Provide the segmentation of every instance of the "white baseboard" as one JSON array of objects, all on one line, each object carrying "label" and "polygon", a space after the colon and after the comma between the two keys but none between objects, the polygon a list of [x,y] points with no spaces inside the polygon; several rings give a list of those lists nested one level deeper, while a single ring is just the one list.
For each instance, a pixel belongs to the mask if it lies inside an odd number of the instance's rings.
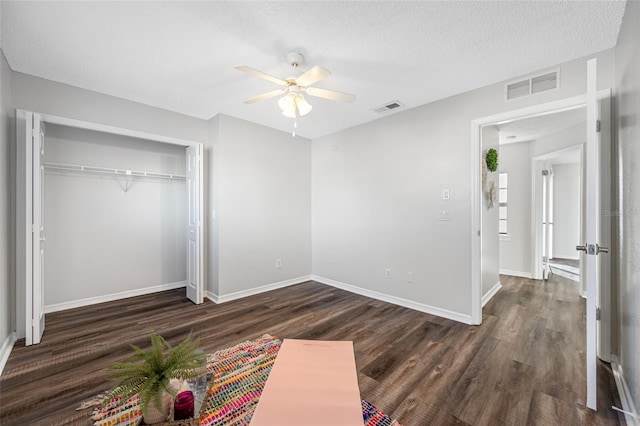
[{"label": "white baseboard", "polygon": [[501,283],[499,280],[482,298],[482,307],[484,307],[493,297],[502,287]]},{"label": "white baseboard", "polygon": [[11,332],[6,338],[2,344],[0,348],[0,375],[1,375],[8,360],[10,354],[17,339],[17,336],[15,332]]},{"label": "white baseboard", "polygon": [[634,402],[624,375],[623,368],[618,362],[618,358],[613,355],[611,365],[613,374],[622,405],[622,411],[625,416],[626,425],[636,426],[640,426],[640,419],[636,410]]},{"label": "white baseboard", "polygon": [[223,303],[270,291],[274,290],[309,281],[313,278],[309,275],[265,285],[249,289],[223,295],[218,295],[212,292],[208,291],[205,292],[205,296],[217,304]]},{"label": "white baseboard", "polygon": [[313,275],[311,278],[315,281],[334,287],[353,293],[412,309],[467,324],[472,324],[471,316],[439,308],[429,305],[386,294],[371,290],[344,283],[330,279]]},{"label": "white baseboard", "polygon": [[517,271],[504,269],[500,269],[499,273],[503,275],[515,276],[520,277],[532,279],[532,274],[529,272]]},{"label": "white baseboard", "polygon": [[49,313],[86,306],[101,303],[137,296],[184,287],[186,287],[186,281],[182,281],[180,282],[170,283],[138,289],[125,291],[101,296],[87,298],[45,306],[45,313]]}]

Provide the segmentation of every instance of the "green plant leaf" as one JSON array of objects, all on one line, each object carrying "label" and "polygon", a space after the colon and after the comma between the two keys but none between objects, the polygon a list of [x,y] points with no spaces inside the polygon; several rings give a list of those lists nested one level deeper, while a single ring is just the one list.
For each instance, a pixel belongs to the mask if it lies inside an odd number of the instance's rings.
[{"label": "green plant leaf", "polygon": [[498,152],[494,148],[490,148],[487,152],[485,158],[486,163],[488,171],[494,172],[497,170],[498,164]]},{"label": "green plant leaf", "polygon": [[162,391],[167,392],[174,395],[177,390],[170,387],[170,380],[174,378],[183,380],[196,377],[202,373],[206,362],[206,355],[198,350],[199,340],[194,338],[192,332],[184,340],[174,347],[160,335],[151,332],[151,350],[146,350],[131,344],[134,353],[124,361],[115,363],[109,368],[109,374],[116,382],[113,388],[105,394],[103,401],[105,403],[117,396],[129,398],[139,393],[143,414],[147,413],[148,404],[153,403],[158,409],[162,409]]}]

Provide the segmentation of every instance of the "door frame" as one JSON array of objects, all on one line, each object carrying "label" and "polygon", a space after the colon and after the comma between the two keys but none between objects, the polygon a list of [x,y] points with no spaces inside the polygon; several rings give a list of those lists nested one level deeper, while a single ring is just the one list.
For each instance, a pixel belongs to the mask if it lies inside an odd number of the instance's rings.
[{"label": "door frame", "polygon": [[[471,323],[478,325],[482,323],[482,291],[481,286],[482,282],[481,241],[482,226],[481,215],[482,200],[481,187],[481,132],[483,126],[501,124],[515,120],[529,117],[546,115],[573,109],[587,105],[587,94],[577,96],[521,108],[471,120],[470,156],[471,184],[471,231],[470,239],[472,256],[471,261]],[[597,91],[597,100],[611,98],[612,93],[611,89]]]},{"label": "door frame", "polygon": [[[32,128],[32,124],[26,122],[25,118],[31,115],[40,122],[142,139],[154,142],[163,143],[187,147],[204,145],[199,142],[129,129],[48,114],[19,109],[16,109],[16,159],[17,163],[16,172],[16,313],[16,333],[18,339],[26,337],[26,319],[33,301],[33,294],[28,289],[32,283],[32,275],[33,253],[31,217],[33,189],[31,159],[34,154],[30,145],[24,143]],[[203,162],[200,158],[200,172],[197,176],[199,205],[198,212],[198,231],[200,243],[198,253],[198,285],[200,294],[204,294],[204,201],[204,182],[202,170]]]}]

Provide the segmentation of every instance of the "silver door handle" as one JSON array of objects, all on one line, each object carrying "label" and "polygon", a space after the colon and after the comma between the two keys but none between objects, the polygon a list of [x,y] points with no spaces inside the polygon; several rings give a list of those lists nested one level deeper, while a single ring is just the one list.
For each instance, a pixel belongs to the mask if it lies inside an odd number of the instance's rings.
[{"label": "silver door handle", "polygon": [[587,246],[586,244],[584,245],[577,245],[576,248],[577,251],[584,251],[586,254],[587,250]]},{"label": "silver door handle", "polygon": [[602,247],[597,244],[596,245],[596,254],[603,253],[607,253],[609,252],[609,248],[605,247]]}]

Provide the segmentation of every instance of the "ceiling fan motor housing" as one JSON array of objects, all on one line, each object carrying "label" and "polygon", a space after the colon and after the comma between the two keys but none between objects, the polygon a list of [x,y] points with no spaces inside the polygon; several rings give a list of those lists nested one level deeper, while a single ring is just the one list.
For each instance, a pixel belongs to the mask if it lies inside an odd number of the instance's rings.
[{"label": "ceiling fan motor housing", "polygon": [[304,62],[304,56],[302,53],[298,52],[289,52],[287,56],[288,63],[293,67],[296,68],[303,64]]}]

